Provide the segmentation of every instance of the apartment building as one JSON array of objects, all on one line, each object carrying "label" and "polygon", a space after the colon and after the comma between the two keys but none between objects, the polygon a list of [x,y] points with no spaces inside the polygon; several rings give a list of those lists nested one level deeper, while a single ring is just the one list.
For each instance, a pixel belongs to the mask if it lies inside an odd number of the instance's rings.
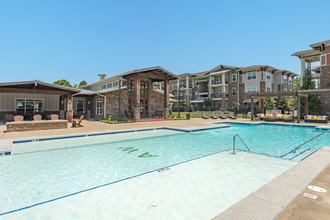
[{"label": "apartment building", "polygon": [[[312,49],[297,52],[291,55],[299,58],[301,62],[301,74],[303,75],[306,69],[311,69],[313,73],[314,71],[313,78],[316,80],[318,89],[330,89],[330,40],[329,40],[309,45]],[[322,104],[325,106],[326,111],[330,114],[330,95],[326,94],[322,94],[321,97]],[[311,63],[316,63],[317,66],[313,68]]]},{"label": "apartment building", "polygon": [[[174,95],[175,99],[186,100],[189,102],[189,106],[191,110],[204,110],[203,101],[206,97],[212,99],[212,108],[232,107],[241,108],[250,108],[251,104],[250,93],[261,92],[286,91],[290,91],[294,89],[293,85],[294,79],[298,74],[285,70],[281,70],[267,65],[256,65],[245,67],[239,67],[224,65],[219,65],[209,71],[206,71],[192,74],[190,73],[185,73],[177,76],[177,80],[170,81],[170,93]],[[259,100],[255,100],[255,107],[260,107],[260,103]],[[176,102],[173,107],[174,110],[178,107]],[[275,97],[277,102],[281,97]],[[158,88],[162,88],[161,83]]]}]

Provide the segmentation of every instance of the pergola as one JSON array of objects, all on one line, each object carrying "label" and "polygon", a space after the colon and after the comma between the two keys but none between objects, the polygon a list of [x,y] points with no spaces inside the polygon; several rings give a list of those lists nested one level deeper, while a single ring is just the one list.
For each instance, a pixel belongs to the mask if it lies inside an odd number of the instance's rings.
[{"label": "pergola", "polygon": [[328,94],[330,93],[330,89],[318,89],[314,90],[297,90],[293,91],[273,92],[260,93],[258,92],[250,95],[251,99],[251,119],[253,122],[254,118],[254,99],[261,99],[261,111],[264,112],[264,99],[265,97],[284,96],[297,96],[297,123],[300,123],[300,97],[306,97],[305,100],[305,115],[308,115],[308,95],[317,95]]}]

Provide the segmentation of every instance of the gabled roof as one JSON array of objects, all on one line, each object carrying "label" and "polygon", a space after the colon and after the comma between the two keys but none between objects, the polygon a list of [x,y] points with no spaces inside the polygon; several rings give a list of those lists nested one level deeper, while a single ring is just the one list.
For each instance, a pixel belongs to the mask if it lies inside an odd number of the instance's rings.
[{"label": "gabled roof", "polygon": [[148,68],[133,70],[129,71],[121,74],[106,78],[106,79],[94,82],[85,86],[79,87],[83,89],[96,85],[102,85],[107,83],[110,82],[121,79],[126,76],[130,75],[130,74],[147,72],[156,71],[161,74],[165,75],[170,79],[168,80],[173,80],[178,78],[176,75],[162,68],[162,67],[157,66],[155,67]]},{"label": "gabled roof", "polygon": [[270,70],[270,71],[274,70],[278,70],[277,69],[271,66],[267,65],[253,65],[251,66],[241,67],[240,70],[248,71],[249,70],[255,70],[261,68],[266,68],[266,70]]},{"label": "gabled roof", "polygon": [[70,91],[71,92],[80,92],[80,89],[77,89],[64,86],[53,84],[43,82],[35,80],[31,81],[24,81],[14,82],[0,83],[0,87],[21,88],[25,88],[23,87],[29,88],[33,88],[30,86],[34,86],[38,88],[41,87],[49,87],[54,89]]},{"label": "gabled roof", "polygon": [[206,75],[213,72],[217,71],[222,70],[225,68],[234,69],[238,69],[238,67],[226,65],[221,64],[217,66],[209,71],[204,75]]},{"label": "gabled roof", "polygon": [[316,43],[309,45],[311,47],[314,49],[314,48],[323,44],[326,45],[330,45],[330,40],[325,40],[327,41],[324,41]]}]

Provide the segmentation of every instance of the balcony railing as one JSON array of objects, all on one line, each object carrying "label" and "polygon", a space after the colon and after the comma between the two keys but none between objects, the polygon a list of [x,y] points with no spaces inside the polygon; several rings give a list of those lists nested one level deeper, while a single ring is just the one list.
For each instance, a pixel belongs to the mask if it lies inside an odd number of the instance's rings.
[{"label": "balcony railing", "polygon": [[221,98],[223,96],[220,94],[214,94],[213,93],[212,98]]},{"label": "balcony railing", "polygon": [[170,85],[169,90],[173,90],[173,87],[171,86]]},{"label": "balcony railing", "polygon": [[199,93],[207,93],[207,89],[201,89],[200,88]]},{"label": "balcony railing", "polygon": [[222,81],[212,81],[212,85],[222,84]]}]

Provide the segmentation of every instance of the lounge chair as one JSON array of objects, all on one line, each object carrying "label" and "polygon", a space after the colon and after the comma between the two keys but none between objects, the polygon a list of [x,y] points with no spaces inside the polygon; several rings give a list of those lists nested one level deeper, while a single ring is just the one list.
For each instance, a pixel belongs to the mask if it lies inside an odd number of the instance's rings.
[{"label": "lounge chair", "polygon": [[77,121],[78,120],[73,120],[72,123],[72,127],[78,127],[76,126],[83,127],[85,126],[81,125],[81,123],[84,117],[84,115],[81,115],[79,120]]},{"label": "lounge chair", "polygon": [[295,122],[295,119],[293,115],[288,115],[288,116],[284,118],[284,122]]},{"label": "lounge chair", "polygon": [[209,117],[205,114],[207,113],[202,113],[202,118],[205,119],[209,119]]},{"label": "lounge chair", "polygon": [[227,118],[224,114],[224,113],[220,111],[219,114],[220,112],[220,118],[223,119],[227,119]]},{"label": "lounge chair", "polygon": [[59,120],[59,116],[56,114],[52,114],[51,116],[51,120]]},{"label": "lounge chair", "polygon": [[233,119],[238,119],[236,118],[238,117],[234,116],[234,112],[230,112],[230,118]]},{"label": "lounge chair", "polygon": [[216,112],[212,112],[211,114],[211,118],[214,119],[218,119],[218,118],[215,113]]},{"label": "lounge chair", "polygon": [[323,123],[327,124],[328,118],[328,116],[319,116],[308,115],[304,116],[305,123]]},{"label": "lounge chair", "polygon": [[23,121],[24,120],[24,116],[18,115],[16,116],[14,116],[14,121]]},{"label": "lounge chair", "polygon": [[41,121],[42,120],[42,116],[40,115],[34,115],[33,118],[34,121]]}]

